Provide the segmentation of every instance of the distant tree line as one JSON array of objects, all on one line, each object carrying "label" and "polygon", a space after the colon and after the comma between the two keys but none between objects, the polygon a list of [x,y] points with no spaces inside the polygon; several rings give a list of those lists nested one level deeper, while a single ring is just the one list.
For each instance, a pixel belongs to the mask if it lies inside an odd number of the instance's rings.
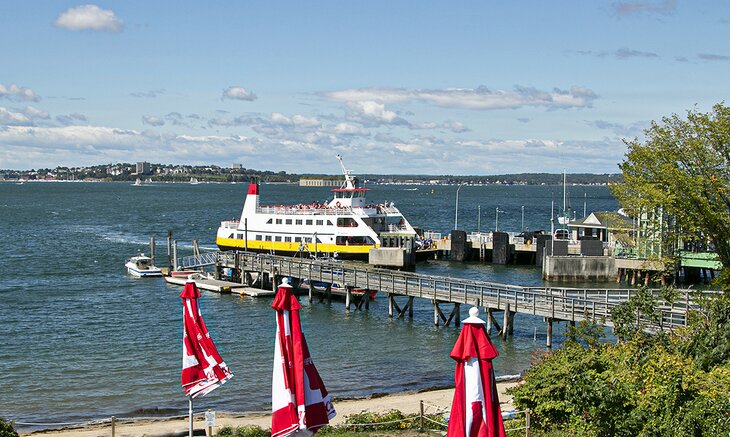
[{"label": "distant tree line", "polygon": [[[258,170],[245,168],[232,168],[213,165],[198,166],[162,164],[150,164],[150,172],[138,175],[135,163],[119,163],[81,167],[63,167],[20,170],[0,169],[0,178],[13,179],[41,180],[45,179],[72,180],[133,181],[137,178],[150,178],[154,181],[182,182],[194,177],[200,181],[223,182],[246,182],[255,177],[263,182],[287,183],[297,183],[301,178],[310,179],[341,179],[343,175],[313,174],[296,174],[283,171]],[[563,174],[535,173],[518,174],[454,176],[456,175],[396,175],[359,174],[360,179],[374,183],[402,183],[477,184],[542,185],[560,185],[563,181]],[[603,174],[575,173],[567,175],[568,184],[592,185],[603,185],[620,180],[621,174]]]}]

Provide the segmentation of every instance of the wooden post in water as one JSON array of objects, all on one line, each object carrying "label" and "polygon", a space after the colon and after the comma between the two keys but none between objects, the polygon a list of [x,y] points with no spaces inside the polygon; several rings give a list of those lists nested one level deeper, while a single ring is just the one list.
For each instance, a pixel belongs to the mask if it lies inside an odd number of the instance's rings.
[{"label": "wooden post in water", "polygon": [[434,324],[437,328],[439,325],[439,311],[438,302],[435,300],[433,300],[434,323]]},{"label": "wooden post in water", "polygon": [[455,309],[454,307],[455,315],[455,327],[459,328],[461,320],[460,311],[460,303],[455,303]]},{"label": "wooden post in water", "polygon": [[198,243],[198,241],[199,240],[196,239],[192,240],[193,250],[193,255],[195,256],[199,256],[200,254]]},{"label": "wooden post in water", "polygon": [[414,298],[412,295],[409,299],[408,303],[409,307],[408,314],[410,319],[414,318],[413,317],[413,302]]},{"label": "wooden post in water", "polygon": [[178,265],[177,264],[177,241],[173,239],[172,256],[172,266],[174,270],[177,270]]},{"label": "wooden post in water", "polygon": [[351,297],[351,289],[349,286],[345,286],[345,306],[346,312],[350,313]]},{"label": "wooden post in water", "polygon": [[155,265],[155,239],[153,235],[151,238],[150,236],[150,252],[151,264],[154,265]]},{"label": "wooden post in water", "polygon": [[547,328],[546,345],[547,349],[552,347],[552,327],[553,319],[548,317],[547,319],[546,317],[547,324]]},{"label": "wooden post in water", "polygon": [[393,318],[394,301],[394,297],[393,294],[389,293],[388,294],[388,314],[389,318]]},{"label": "wooden post in water", "polygon": [[116,418],[117,417],[113,416],[111,418],[111,436],[114,437],[115,437]]},{"label": "wooden post in water", "polygon": [[173,266],[172,261],[172,238],[173,234],[172,230],[168,230],[167,233],[167,246],[168,266],[168,270],[172,270]]},{"label": "wooden post in water", "polygon": [[509,312],[507,332],[508,336],[513,336],[513,332],[514,320],[516,312],[512,311]]},{"label": "wooden post in water", "polygon": [[506,340],[508,333],[509,318],[510,308],[510,304],[508,301],[505,305],[503,317],[502,332],[502,338]]},{"label": "wooden post in water", "polygon": [[487,312],[486,323],[486,328],[487,334],[491,334],[492,326],[492,319],[493,317],[492,310],[493,309],[488,307],[486,311]]}]

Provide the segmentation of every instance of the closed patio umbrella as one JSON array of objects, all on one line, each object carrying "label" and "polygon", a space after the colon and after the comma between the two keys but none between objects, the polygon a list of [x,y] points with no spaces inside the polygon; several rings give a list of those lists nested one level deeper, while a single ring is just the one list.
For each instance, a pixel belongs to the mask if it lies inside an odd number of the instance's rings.
[{"label": "closed patio umbrella", "polygon": [[462,321],[463,327],[450,355],[456,362],[455,375],[455,391],[448,426],[447,437],[504,437],[505,433],[501,413],[492,362],[499,354],[491,342],[484,326],[485,322],[478,317],[479,311],[474,307],[469,310],[470,317]]},{"label": "closed patio umbrella", "polygon": [[189,398],[189,418],[190,434],[192,437],[192,399],[198,396],[202,396],[217,388],[233,376],[230,370],[220,356],[203,321],[200,311],[198,300],[200,293],[194,281],[187,281],[180,296],[183,304],[183,353],[181,382],[186,394]]},{"label": "closed patio umbrella", "polygon": [[297,432],[311,435],[323,426],[327,425],[336,413],[323,382],[314,365],[301,327],[299,311],[301,307],[285,277],[277,291],[272,307],[276,312],[277,329],[276,334],[272,386],[272,424],[271,433],[272,437],[285,437]]}]

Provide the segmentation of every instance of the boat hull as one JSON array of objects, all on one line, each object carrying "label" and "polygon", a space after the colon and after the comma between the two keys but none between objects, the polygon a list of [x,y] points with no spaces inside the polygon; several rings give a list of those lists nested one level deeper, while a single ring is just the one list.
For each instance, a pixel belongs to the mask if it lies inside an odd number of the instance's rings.
[{"label": "boat hull", "polygon": [[156,277],[162,276],[162,272],[158,269],[138,270],[134,268],[128,268],[127,270],[130,275],[137,277],[153,277],[158,276]]},{"label": "boat hull", "polygon": [[[277,255],[294,257],[313,258],[315,253],[306,252],[302,252],[297,249],[282,248],[280,249],[269,249],[261,247],[249,246],[246,249],[245,245],[229,245],[219,242],[218,246],[221,251],[247,250],[248,252],[273,254]],[[355,252],[334,250],[336,251],[319,251],[319,257],[323,257],[336,258],[340,260],[347,260],[368,261],[369,257],[369,249],[372,247],[367,247],[367,251],[361,251]],[[333,255],[336,252],[337,256]]]}]

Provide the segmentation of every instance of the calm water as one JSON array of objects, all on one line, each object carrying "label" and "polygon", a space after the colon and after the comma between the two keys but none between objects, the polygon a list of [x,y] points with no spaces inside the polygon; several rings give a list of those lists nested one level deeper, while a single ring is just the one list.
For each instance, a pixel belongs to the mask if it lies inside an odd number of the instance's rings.
[{"label": "calm water", "polygon": [[[164,184],[136,187],[121,183],[0,183],[0,234],[3,246],[0,262],[0,314],[4,335],[0,348],[0,416],[20,422],[63,422],[142,414],[141,409],[161,408],[169,414],[186,411],[187,402],[179,382],[182,337],[180,288],[166,285],[161,278],[135,279],[124,274],[124,260],[139,251],[147,251],[150,236],[156,236],[158,256],[163,255],[167,229],[173,230],[183,256],[191,253],[191,239],[198,239],[203,247],[213,248],[218,221],[239,217],[246,191],[246,184]],[[369,311],[345,313],[342,302],[309,305],[303,298],[303,327],[315,362],[330,392],[336,397],[356,397],[452,384],[453,362],[448,355],[459,332],[453,328],[434,328],[430,303],[417,302],[414,319],[388,319],[386,299],[381,297],[372,303]],[[207,408],[231,411],[269,410],[275,323],[269,300],[223,296],[203,291],[201,310],[218,350],[236,375],[227,385],[196,401],[196,410]],[[494,230],[496,208],[500,208],[499,230],[516,231],[522,226],[522,205],[527,229],[550,229],[551,200],[562,206],[562,187],[545,186],[463,186],[459,194],[459,229]],[[453,228],[456,186],[371,186],[371,201],[393,201],[415,226],[446,233]],[[544,346],[546,331],[541,319],[517,315],[513,339],[494,339],[501,354],[494,364],[497,374],[515,374],[529,366],[531,352]],[[438,262],[417,265],[417,272],[525,285],[541,285],[540,271],[534,267]],[[328,200],[330,189],[282,185],[262,185],[262,204],[284,204]],[[605,187],[570,187],[571,203],[582,214],[584,200],[589,211],[616,210],[616,202]]]}]

